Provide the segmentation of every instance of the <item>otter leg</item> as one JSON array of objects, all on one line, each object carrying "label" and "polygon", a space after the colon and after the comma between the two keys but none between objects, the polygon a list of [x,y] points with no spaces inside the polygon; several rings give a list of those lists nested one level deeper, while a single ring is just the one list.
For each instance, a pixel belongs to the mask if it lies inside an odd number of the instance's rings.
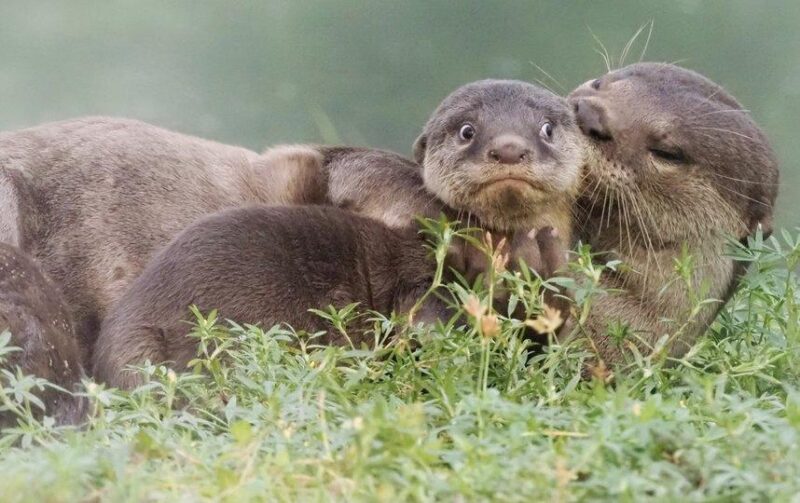
[{"label": "otter leg", "polygon": [[97,341],[93,357],[93,377],[98,381],[106,383],[110,386],[128,390],[135,388],[142,383],[141,377],[131,366],[143,365],[148,360],[153,363],[163,363],[167,358],[163,332],[160,328],[147,326],[135,326],[135,322],[126,321],[112,322],[103,327]]},{"label": "otter leg", "polygon": [[[512,239],[510,252],[512,267],[520,267],[520,261],[537,272],[542,279],[546,280],[563,272],[567,262],[566,257],[566,249],[556,229],[547,226],[537,230],[533,230],[527,233],[517,232]],[[567,322],[571,303],[566,292],[544,289],[542,294],[545,306],[556,310],[561,319]],[[540,333],[535,330],[529,329],[527,336],[539,344],[547,344],[547,333]],[[567,323],[561,323],[555,333],[557,335],[564,331]],[[520,305],[515,315],[521,317],[525,315]]]}]

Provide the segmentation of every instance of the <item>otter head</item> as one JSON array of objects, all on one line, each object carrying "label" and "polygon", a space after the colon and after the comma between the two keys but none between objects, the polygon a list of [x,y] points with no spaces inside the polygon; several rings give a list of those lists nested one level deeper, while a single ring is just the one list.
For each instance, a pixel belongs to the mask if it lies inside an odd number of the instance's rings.
[{"label": "otter head", "polygon": [[655,246],[706,238],[708,234],[721,232],[742,239],[761,225],[765,233],[771,232],[773,208],[777,192],[778,170],[776,159],[764,135],[739,103],[721,87],[697,73],[669,64],[637,63],[584,83],[568,96],[580,128],[586,139],[586,170],[579,205],[585,212],[586,231],[601,236],[616,233],[621,245],[627,232],[629,241]]},{"label": "otter head", "polygon": [[462,86],[447,97],[434,112],[414,146],[415,159],[423,168],[425,186],[457,211],[477,216],[482,224],[500,230],[511,230],[536,226],[536,216],[549,206],[564,206],[572,201],[577,192],[582,156],[582,139],[569,107],[564,99],[530,84],[518,81],[484,80]]}]

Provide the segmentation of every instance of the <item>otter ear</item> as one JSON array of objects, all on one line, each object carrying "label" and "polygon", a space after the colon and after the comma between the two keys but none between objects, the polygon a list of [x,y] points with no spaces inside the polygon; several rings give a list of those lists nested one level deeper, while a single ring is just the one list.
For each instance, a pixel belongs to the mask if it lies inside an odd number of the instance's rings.
[{"label": "otter ear", "polygon": [[427,135],[423,133],[418,137],[414,143],[413,148],[413,155],[414,159],[418,164],[422,164],[425,156],[425,152],[427,147]]}]

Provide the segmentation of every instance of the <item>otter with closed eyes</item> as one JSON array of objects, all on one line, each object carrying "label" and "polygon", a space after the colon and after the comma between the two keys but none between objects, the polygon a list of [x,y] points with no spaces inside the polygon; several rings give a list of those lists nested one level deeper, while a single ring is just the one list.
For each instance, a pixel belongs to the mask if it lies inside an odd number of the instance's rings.
[{"label": "otter with closed eyes", "polygon": [[[103,323],[94,354],[93,376],[97,379],[116,387],[130,388],[139,383],[139,376],[126,367],[146,362],[167,363],[181,370],[196,354],[197,340],[186,336],[192,328],[185,322],[189,305],[196,305],[202,311],[218,309],[221,317],[264,326],[286,323],[299,330],[326,333],[318,342],[330,344],[345,344],[344,337],[330,327],[325,320],[307,311],[311,308],[323,309],[330,305],[340,308],[356,302],[363,308],[387,314],[391,312],[408,313],[431,286],[436,266],[413,229],[401,230],[392,229],[378,221],[335,208],[315,206],[281,207],[261,206],[224,211],[202,219],[179,234],[167,247],[157,254],[120,300]],[[563,252],[548,227],[534,236],[525,234],[512,242],[511,257],[531,260],[530,248],[544,255],[544,262],[529,265],[545,270],[555,269]],[[447,305],[432,294],[420,304],[414,320],[432,321],[449,317]],[[361,336],[371,323],[350,327],[350,340],[356,344],[363,341]]]},{"label": "otter with closed eyes", "polygon": [[[647,354],[664,335],[677,334],[668,351],[673,356],[681,356],[709,326],[745,271],[745,265],[725,255],[728,238],[744,241],[760,227],[767,236],[772,231],[772,215],[778,188],[779,169],[769,142],[745,109],[723,87],[692,71],[668,64],[640,63],[617,70],[581,85],[568,96],[586,140],[586,175],[579,199],[577,225],[581,238],[601,254],[601,259],[620,259],[627,267],[605,273],[601,281],[609,289],[618,290],[595,300],[592,313],[582,332],[592,338],[602,360],[619,363],[626,345],[615,344],[608,334],[610,325],[620,323],[627,326],[630,341]],[[699,296],[716,300],[693,313],[688,289],[676,278],[675,264],[685,251],[692,257],[694,268],[690,288]]]}]

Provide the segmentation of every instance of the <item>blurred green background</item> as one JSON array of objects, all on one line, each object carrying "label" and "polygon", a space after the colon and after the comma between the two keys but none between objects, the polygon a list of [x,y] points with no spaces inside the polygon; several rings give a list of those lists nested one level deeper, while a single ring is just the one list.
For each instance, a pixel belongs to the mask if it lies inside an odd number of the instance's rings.
[{"label": "blurred green background", "polygon": [[[800,226],[800,141],[795,123],[800,115],[800,1],[702,1],[698,0],[605,2],[376,1],[315,0],[311,1],[32,1],[2,0],[0,7],[0,129],[14,129],[54,120],[92,114],[134,117],[177,130],[256,149],[278,142],[340,142],[388,148],[406,153],[429,113],[448,92],[462,83],[486,77],[541,79],[561,94],[606,70],[597,52],[593,32],[616,58],[638,28],[652,19],[654,28],[645,59],[681,63],[728,87],[766,130],[782,162],[783,175],[778,217],[780,226]],[[629,61],[639,59],[645,35],[630,52]],[[550,73],[562,87],[548,79],[535,65]]]}]

